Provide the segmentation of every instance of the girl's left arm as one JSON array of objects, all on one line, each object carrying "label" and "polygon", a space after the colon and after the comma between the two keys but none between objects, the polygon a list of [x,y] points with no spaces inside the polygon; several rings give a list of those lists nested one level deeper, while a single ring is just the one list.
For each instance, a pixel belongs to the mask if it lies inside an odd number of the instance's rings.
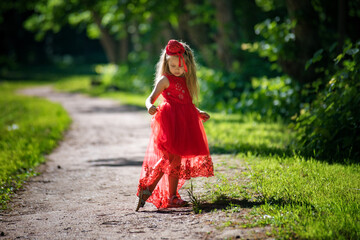
[{"label": "girl's left arm", "polygon": [[157,111],[157,110],[156,106],[153,105],[158,97],[161,93],[163,91],[170,85],[169,80],[164,76],[162,76],[156,84],[152,92],[148,98],[146,99],[145,104],[148,110],[148,113],[152,115],[156,113]]},{"label": "girl's left arm", "polygon": [[209,120],[210,116],[208,113],[197,108],[196,108],[200,116],[200,118],[204,121],[202,122],[207,122],[205,121]]}]

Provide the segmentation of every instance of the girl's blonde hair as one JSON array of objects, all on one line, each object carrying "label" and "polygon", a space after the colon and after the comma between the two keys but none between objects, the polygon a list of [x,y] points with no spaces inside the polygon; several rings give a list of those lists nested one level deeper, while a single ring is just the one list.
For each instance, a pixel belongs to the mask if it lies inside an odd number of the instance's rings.
[{"label": "girl's blonde hair", "polygon": [[[193,100],[198,100],[198,94],[199,88],[196,73],[196,64],[192,49],[185,43],[179,41],[184,47],[185,48],[185,52],[183,55],[188,72],[185,72],[186,84],[190,94]],[[171,73],[169,69],[169,62],[170,56],[166,54],[166,48],[164,48],[161,53],[160,58],[156,66],[155,85],[157,82],[162,76],[162,75],[166,74],[170,75]]]}]

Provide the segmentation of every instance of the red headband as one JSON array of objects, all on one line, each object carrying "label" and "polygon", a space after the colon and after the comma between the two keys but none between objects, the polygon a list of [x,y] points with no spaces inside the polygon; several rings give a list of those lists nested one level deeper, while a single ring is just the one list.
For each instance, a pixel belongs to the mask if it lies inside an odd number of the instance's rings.
[{"label": "red headband", "polygon": [[183,45],[179,42],[175,40],[170,40],[167,45],[166,48],[166,54],[172,56],[176,55],[179,56],[179,66],[181,66],[181,59],[182,59],[184,67],[185,72],[188,72],[183,55],[185,53],[185,49]]}]

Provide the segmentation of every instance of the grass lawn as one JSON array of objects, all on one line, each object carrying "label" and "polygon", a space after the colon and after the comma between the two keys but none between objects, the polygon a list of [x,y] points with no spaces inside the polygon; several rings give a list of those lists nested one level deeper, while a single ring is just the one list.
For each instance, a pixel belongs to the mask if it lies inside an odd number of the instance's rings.
[{"label": "grass lawn", "polygon": [[58,104],[34,97],[20,96],[14,92],[18,89],[32,84],[21,82],[8,82],[0,81],[0,170],[0,204],[1,208],[6,208],[6,204],[9,200],[13,192],[20,187],[27,178],[35,174],[34,167],[44,161],[44,154],[49,153],[56,145],[69,125],[71,121],[68,115],[62,107]]},{"label": "grass lawn", "polygon": [[[225,167],[227,170],[216,173],[216,179],[206,185],[207,194],[199,198],[204,203],[198,206],[199,210],[211,203],[218,203],[222,201],[224,211],[231,213],[246,205],[251,207],[252,221],[245,224],[231,217],[224,219],[224,225],[230,225],[235,228],[247,228],[257,226],[272,225],[274,230],[271,234],[277,238],[324,239],[360,239],[360,165],[332,164],[312,159],[307,159],[292,153],[291,148],[292,134],[283,123],[270,123],[259,122],[249,117],[232,115],[228,116],[215,114],[212,121],[205,124],[210,146],[213,153],[233,153],[231,158],[224,158],[219,166],[215,166],[215,171]],[[238,171],[238,169],[246,167],[246,171]]]}]

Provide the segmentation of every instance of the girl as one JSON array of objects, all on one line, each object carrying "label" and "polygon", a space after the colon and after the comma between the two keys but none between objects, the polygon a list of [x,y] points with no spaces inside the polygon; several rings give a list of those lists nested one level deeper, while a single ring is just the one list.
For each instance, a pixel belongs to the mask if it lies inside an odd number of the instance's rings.
[{"label": "girl", "polygon": [[[194,177],[206,177],[213,176],[213,166],[209,151],[208,145],[202,122],[206,121],[211,117],[206,113],[196,108],[192,101],[194,97],[197,98],[198,87],[195,62],[192,51],[187,44],[174,40],[170,40],[163,51],[157,64],[155,83],[155,87],[146,101],[146,106],[148,110],[149,114],[153,115],[151,123],[152,132],[142,168],[137,194],[139,199],[137,204],[136,211],[143,207],[146,201],[154,204],[157,208],[178,207],[184,206],[188,203],[181,199],[178,191],[187,179]],[[160,94],[164,97],[164,101],[157,107],[153,105]]]}]

